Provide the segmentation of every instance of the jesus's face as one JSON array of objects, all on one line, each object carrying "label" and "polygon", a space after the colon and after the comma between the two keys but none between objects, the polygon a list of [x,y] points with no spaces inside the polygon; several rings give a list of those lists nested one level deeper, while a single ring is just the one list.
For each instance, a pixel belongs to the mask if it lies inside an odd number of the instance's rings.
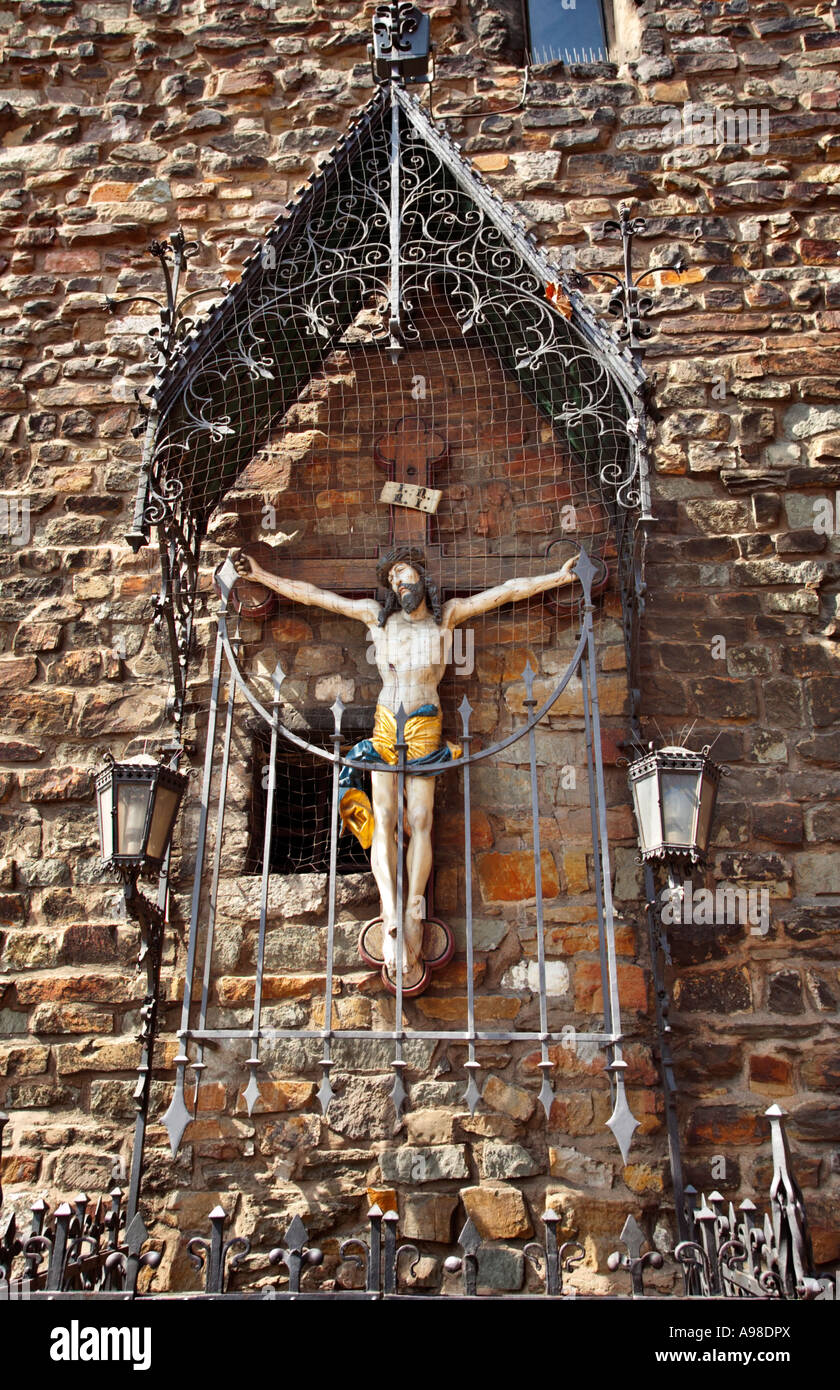
[{"label": "jesus's face", "polygon": [[416,611],[424,601],[425,595],[425,582],[417,570],[410,564],[406,562],[399,562],[392,567],[389,576],[389,584],[399,600],[403,612],[410,614]]}]

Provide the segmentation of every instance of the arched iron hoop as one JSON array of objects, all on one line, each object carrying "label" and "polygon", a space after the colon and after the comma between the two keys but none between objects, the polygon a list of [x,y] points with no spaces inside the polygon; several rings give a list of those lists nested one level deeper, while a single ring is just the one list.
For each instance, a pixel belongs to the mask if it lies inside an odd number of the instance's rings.
[{"label": "arched iron hoop", "polygon": [[[583,547],[575,571],[583,587],[583,609],[585,617],[575,651],[566,670],[553,691],[542,705],[533,711],[526,722],[494,744],[445,764],[420,767],[410,775],[429,776],[474,764],[498,753],[518,741],[536,727],[556,702],[581,664],[586,649],[593,607],[591,599],[591,584],[595,569]],[[281,736],[301,749],[329,763],[338,762],[341,767],[351,767],[369,771],[370,764],[341,755],[337,759],[332,751],[313,745],[287,728],[268,712],[251,690],[237,663],[227,629],[227,610],[230,594],[238,575],[228,559],[215,576],[222,595],[222,606],[219,616],[219,636],[234,680],[250,704],[271,730],[275,728]],[[377,771],[398,774],[400,766],[384,764]]]}]

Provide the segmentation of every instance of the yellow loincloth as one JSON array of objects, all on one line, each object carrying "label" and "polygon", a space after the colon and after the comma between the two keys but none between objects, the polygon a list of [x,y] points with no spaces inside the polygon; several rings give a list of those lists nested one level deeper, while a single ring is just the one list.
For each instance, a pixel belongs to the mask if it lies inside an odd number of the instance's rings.
[{"label": "yellow loincloth", "polygon": [[[416,712],[406,720],[404,735],[408,763],[422,761],[432,763],[447,761],[462,757],[462,747],[442,740],[442,715],[438,709],[434,714]],[[397,763],[396,741],[397,731],[397,718],[387,707],[376,705],[373,735],[350,751],[350,756],[371,762],[373,771],[378,761],[392,766]],[[374,818],[371,802],[365,791],[351,784],[343,792],[339,805],[342,831],[351,831],[365,850],[369,848],[373,838]],[[420,710],[429,709],[421,705]]]}]

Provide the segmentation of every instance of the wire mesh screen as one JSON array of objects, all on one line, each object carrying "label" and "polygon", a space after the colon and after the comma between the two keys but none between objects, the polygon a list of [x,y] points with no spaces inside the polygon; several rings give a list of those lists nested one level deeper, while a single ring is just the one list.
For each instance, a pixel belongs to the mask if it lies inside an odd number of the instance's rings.
[{"label": "wire mesh screen", "polygon": [[[373,342],[361,315],[278,424],[210,523],[209,540],[243,547],[269,571],[347,593],[374,593],[377,556],[397,541],[421,548],[440,601],[488,589],[513,577],[554,571],[582,543],[607,566],[614,562],[613,499],[600,478],[601,453],[581,459],[492,348],[475,334],[462,334],[443,285],[432,283],[411,316],[417,339],[393,362],[387,349]],[[246,653],[256,680],[268,681],[278,661],[284,670],[282,720],[295,731],[321,737],[331,725],[329,707],[338,695],[349,708],[344,725],[357,737],[370,733],[381,682],[366,626],[283,600],[263,622],[252,621]],[[499,738],[522,720],[522,694],[507,689],[528,660],[548,679],[571,650],[578,617],[576,605],[560,590],[486,614],[453,633],[438,691],[447,735],[457,734],[456,707],[466,693],[476,711],[474,728],[480,737]],[[325,769],[318,759],[297,750],[278,760],[275,826],[296,821],[271,860],[276,871],[324,871],[329,852],[329,826],[323,799]],[[249,868],[260,869],[268,752],[264,742],[254,746],[254,795]],[[441,493],[433,514],[395,506],[379,499],[388,480]],[[368,862],[344,835],[339,850],[339,871],[353,871]],[[251,596],[256,605],[266,594],[256,588]]]}]

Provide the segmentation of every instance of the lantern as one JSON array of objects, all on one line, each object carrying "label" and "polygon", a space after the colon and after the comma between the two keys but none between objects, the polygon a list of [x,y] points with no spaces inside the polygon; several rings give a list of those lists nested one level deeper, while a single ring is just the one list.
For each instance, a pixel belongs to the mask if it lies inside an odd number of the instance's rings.
[{"label": "lantern", "polygon": [[649,752],[631,764],[628,771],[639,835],[642,860],[664,860],[673,863],[682,858],[694,863],[704,861],[707,853],[713,814],[722,769],[708,757],[708,747],[699,752],[672,746]]},{"label": "lantern", "polygon": [[115,762],[109,755],[105,765],[96,771],[95,780],[98,809],[101,852],[104,865],[112,868],[125,880],[159,872],[164,862],[187,779],[163,761],[157,762],[145,753],[121,763]]}]

